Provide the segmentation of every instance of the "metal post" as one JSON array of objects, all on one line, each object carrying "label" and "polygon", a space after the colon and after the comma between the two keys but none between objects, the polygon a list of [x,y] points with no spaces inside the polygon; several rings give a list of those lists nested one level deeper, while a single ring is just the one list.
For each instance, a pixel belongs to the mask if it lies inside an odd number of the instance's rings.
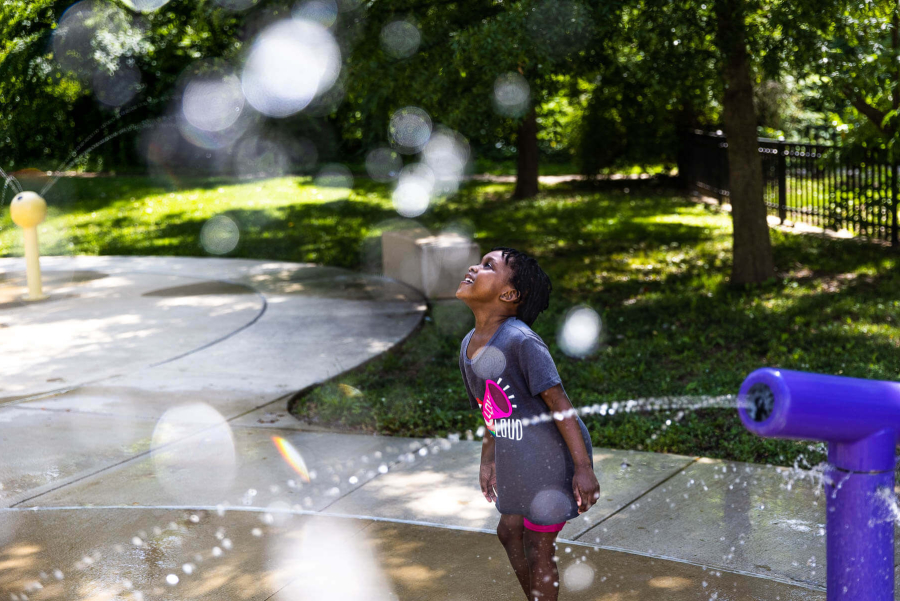
[{"label": "metal post", "polygon": [[825,488],[826,504],[826,529],[827,601],[894,601],[894,523],[884,496],[894,488],[894,472],[869,473],[847,472],[832,468],[827,471]]},{"label": "metal post", "polygon": [[891,246],[896,247],[898,246],[898,234],[897,211],[898,185],[897,178],[897,172],[898,166],[897,162],[892,155],[891,160]]},{"label": "metal post", "polygon": [[778,184],[779,206],[778,208],[780,223],[784,223],[786,216],[786,145],[782,142],[778,142]]}]

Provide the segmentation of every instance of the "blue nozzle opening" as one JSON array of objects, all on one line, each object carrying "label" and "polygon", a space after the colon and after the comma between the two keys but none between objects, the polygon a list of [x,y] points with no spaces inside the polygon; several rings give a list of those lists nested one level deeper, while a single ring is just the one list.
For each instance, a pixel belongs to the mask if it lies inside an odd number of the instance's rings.
[{"label": "blue nozzle opening", "polygon": [[747,416],[753,421],[759,423],[766,421],[772,414],[774,407],[774,394],[769,386],[763,383],[757,383],[752,385],[747,393],[746,403],[745,407]]}]

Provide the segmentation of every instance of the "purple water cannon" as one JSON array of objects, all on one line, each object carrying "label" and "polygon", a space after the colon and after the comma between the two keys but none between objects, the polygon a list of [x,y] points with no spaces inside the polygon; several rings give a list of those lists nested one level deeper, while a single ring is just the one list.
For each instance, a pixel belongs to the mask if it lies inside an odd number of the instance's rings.
[{"label": "purple water cannon", "polygon": [[895,450],[900,430],[900,383],[860,379],[768,368],[752,372],[741,385],[738,399],[739,415],[746,428],[757,435],[774,438],[816,440],[828,443],[828,467],[825,474],[827,553],[827,601],[894,601],[894,522],[889,500],[894,490]]}]

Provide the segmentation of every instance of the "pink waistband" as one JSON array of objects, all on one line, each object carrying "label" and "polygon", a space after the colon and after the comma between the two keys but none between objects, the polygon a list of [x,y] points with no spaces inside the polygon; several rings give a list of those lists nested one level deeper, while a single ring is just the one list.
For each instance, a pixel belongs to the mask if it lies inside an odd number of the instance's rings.
[{"label": "pink waistband", "polygon": [[535,524],[524,517],[524,524],[525,528],[533,531],[542,532],[557,532],[562,530],[566,523],[565,521],[557,524],[545,525],[541,525]]}]

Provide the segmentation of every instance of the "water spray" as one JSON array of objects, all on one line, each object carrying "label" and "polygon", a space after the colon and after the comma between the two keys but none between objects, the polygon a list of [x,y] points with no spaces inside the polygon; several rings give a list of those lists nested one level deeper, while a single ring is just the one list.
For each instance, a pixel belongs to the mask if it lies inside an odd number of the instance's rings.
[{"label": "water spray", "polygon": [[11,217],[14,223],[23,229],[28,294],[24,299],[31,301],[41,300],[47,298],[42,291],[37,226],[45,220],[47,209],[46,201],[37,193],[26,191],[15,196],[10,206]]},{"label": "water spray", "polygon": [[750,374],[739,389],[738,408],[740,417],[747,430],[764,437],[822,441],[828,444],[828,466],[825,473],[826,515],[827,601],[894,601],[894,522],[890,506],[884,499],[894,491],[895,450],[900,430],[900,383],[842,377],[768,368],[762,368]]}]

